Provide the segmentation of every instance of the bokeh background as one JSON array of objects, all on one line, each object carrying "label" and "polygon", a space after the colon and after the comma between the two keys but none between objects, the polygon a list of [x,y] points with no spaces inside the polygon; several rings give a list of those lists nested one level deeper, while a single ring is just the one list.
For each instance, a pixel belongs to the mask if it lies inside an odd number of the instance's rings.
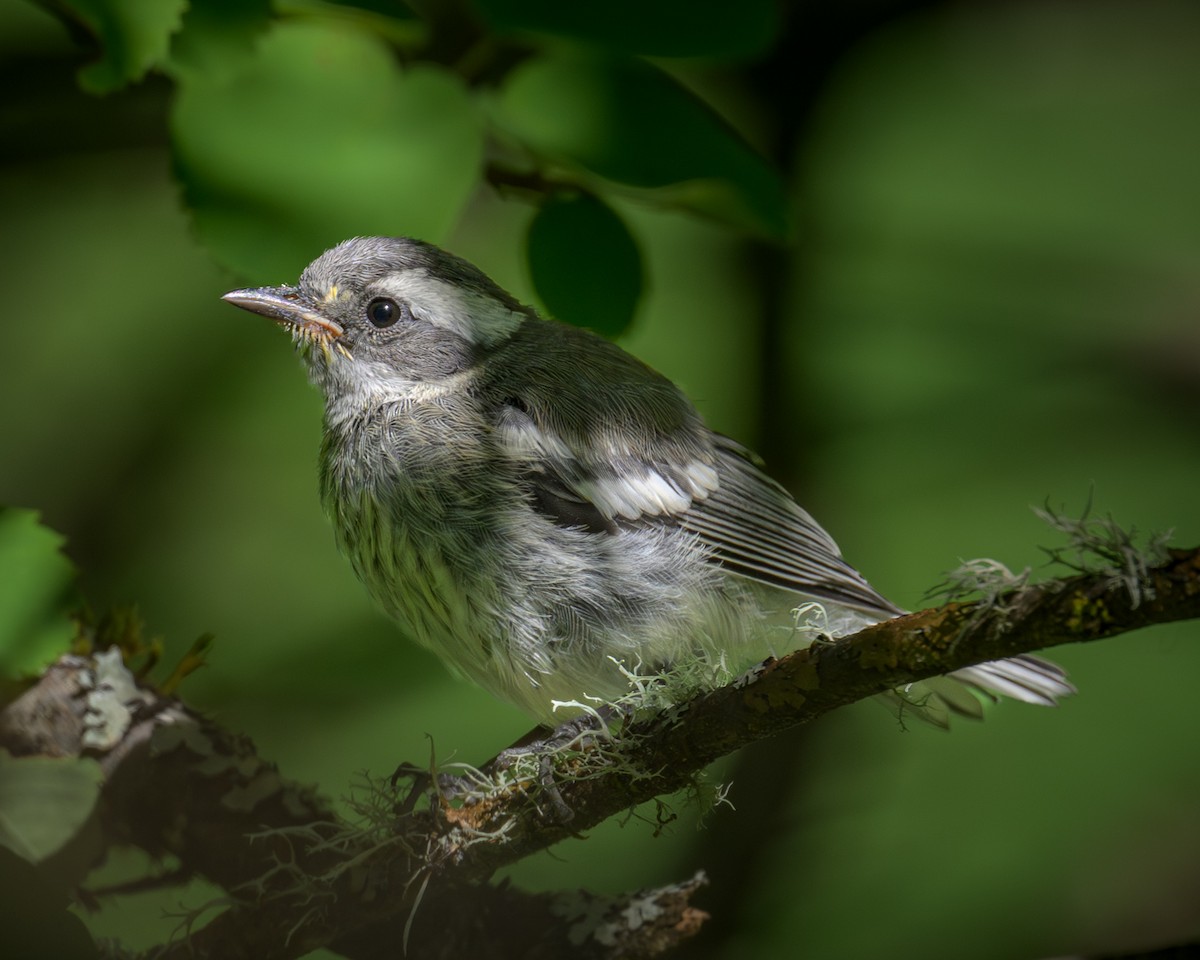
[{"label": "bokeh background", "polygon": [[[1181,546],[1200,540],[1200,11],[1187,2],[856,3],[746,6],[748,38],[720,57],[659,56],[652,62],[706,101],[777,170],[783,208],[738,219],[645,190],[600,190],[639,248],[646,284],[622,343],[685,387],[712,424],[756,448],[882,592],[911,607],[961,559],[986,556],[1049,576],[1040,547],[1061,542],[1031,513],[1031,504],[1093,511],[1148,532],[1173,528]],[[201,53],[103,97],[82,92],[76,72],[89,55],[46,9],[11,1],[1,7],[0,318],[0,503],[35,508],[65,537],[81,591],[96,609],[131,601],[174,656],[208,631],[217,637],[208,667],[185,683],[187,699],[250,736],[286,775],[344,797],[364,770],[386,775],[401,760],[484,759],[528,728],[522,715],[450,677],[376,613],[335,549],[314,492],[321,409],[280,331],[219,301],[235,284],[284,282],[325,246],[355,232],[419,233],[469,257],[525,301],[536,302],[524,245],[539,196],[473,182],[481,155],[513,157],[513,123],[457,128],[452,107],[466,94],[431,75],[395,128],[442,119],[427,156],[393,167],[395,197],[438,196],[437,209],[346,205],[305,171],[356,172],[360,157],[329,146],[342,114],[365,108],[356,100],[331,111],[317,82],[294,94],[276,129],[257,128],[186,72],[225,61]],[[886,711],[866,703],[730,759],[713,770],[736,810],[671,800],[677,818],[660,837],[642,815],[606,825],[510,871],[526,887],[620,891],[675,880],[703,867],[713,882],[700,901],[714,916],[688,957],[1042,958],[1146,948],[1200,937],[1200,626],[1185,623],[1056,653],[1082,692],[1056,711],[1002,703],[983,724],[901,729]],[[371,84],[394,67],[380,44],[404,45],[410,25],[382,4],[286,7],[303,30],[335,29]],[[211,895],[200,887],[126,898],[87,918],[92,930],[141,947],[165,938],[178,921],[162,915]],[[278,192],[229,187],[221,137],[234,138]],[[562,86],[545,80],[521,88],[526,118],[555,117]],[[148,866],[131,855],[108,863],[103,881],[136,875]],[[740,12],[703,4],[678,17],[727,17],[734,36]],[[394,128],[362,150],[393,151]],[[570,90],[587,114],[588,84]],[[568,252],[585,262],[587,236]]]}]

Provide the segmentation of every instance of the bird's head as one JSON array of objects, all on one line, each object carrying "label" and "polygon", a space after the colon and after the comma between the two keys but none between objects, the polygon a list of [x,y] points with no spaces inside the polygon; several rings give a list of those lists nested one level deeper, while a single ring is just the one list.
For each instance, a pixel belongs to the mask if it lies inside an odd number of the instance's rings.
[{"label": "bird's head", "polygon": [[432,245],[412,239],[375,237],[350,239],[329,250],[308,265],[296,285],[235,290],[223,295],[228,302],[276,321],[291,332],[307,364],[311,378],[325,390],[329,402],[367,396],[399,399],[435,389],[475,365],[483,355],[505,342],[532,313],[471,264]]}]

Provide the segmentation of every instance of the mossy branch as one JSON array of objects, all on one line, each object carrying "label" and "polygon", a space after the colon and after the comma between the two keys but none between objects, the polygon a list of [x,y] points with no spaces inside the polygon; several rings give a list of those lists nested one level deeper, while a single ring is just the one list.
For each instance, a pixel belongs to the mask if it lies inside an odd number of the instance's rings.
[{"label": "mossy branch", "polygon": [[[1200,550],[1171,550],[1165,563],[1146,568],[1136,590],[1108,568],[971,602],[956,601],[881,623],[836,641],[816,644],[763,665],[754,676],[699,696],[678,710],[630,725],[621,738],[631,745],[625,762],[609,773],[590,769],[586,778],[564,780],[558,787],[560,799],[574,814],[569,823],[555,825],[521,815],[521,796],[499,793],[454,813],[466,827],[485,834],[515,820],[500,844],[473,844],[454,858],[464,875],[478,878],[634,805],[684,788],[711,762],[748,744],[815,719],[839,707],[921,680],[975,664],[1071,643],[1090,642],[1156,624],[1200,618]],[[626,764],[644,772],[641,777],[629,778]]]},{"label": "mossy branch", "polygon": [[[81,679],[97,658],[67,658],[0,714],[0,743],[17,756],[100,756],[107,778],[98,814],[105,843],[134,843],[154,853],[174,853],[186,871],[203,874],[231,893],[231,904],[206,925],[154,954],[159,957],[296,957],[325,944],[355,958],[392,955],[407,938],[410,956],[460,956],[482,950],[491,956],[653,957],[698,929],[703,917],[689,902],[701,879],[621,898],[532,894],[482,883],[495,871],[643,802],[691,786],[708,763],[738,748],[866,697],[973,664],[1070,643],[1097,640],[1154,624],[1200,618],[1200,549],[1170,551],[1161,563],[1107,564],[1068,579],[1008,591],[992,590],[979,602],[954,601],[768,662],[748,676],[657,716],[631,721],[615,740],[598,739],[590,748],[555,752],[544,758],[553,778],[499,772],[466,802],[451,803],[435,792],[407,798],[377,784],[361,823],[348,824],[318,798],[283,779],[247,740],[143,688],[123,736],[101,749],[88,738],[87,684]],[[631,926],[604,919],[636,916]]]}]

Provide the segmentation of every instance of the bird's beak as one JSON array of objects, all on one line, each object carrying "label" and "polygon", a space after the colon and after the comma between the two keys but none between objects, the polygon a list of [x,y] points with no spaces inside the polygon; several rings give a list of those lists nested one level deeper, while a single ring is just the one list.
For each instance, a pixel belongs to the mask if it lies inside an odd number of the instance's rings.
[{"label": "bird's beak", "polygon": [[327,346],[342,336],[344,331],[341,325],[319,312],[296,288],[283,286],[234,290],[224,295],[222,299],[246,310],[269,318],[306,340],[312,340]]}]

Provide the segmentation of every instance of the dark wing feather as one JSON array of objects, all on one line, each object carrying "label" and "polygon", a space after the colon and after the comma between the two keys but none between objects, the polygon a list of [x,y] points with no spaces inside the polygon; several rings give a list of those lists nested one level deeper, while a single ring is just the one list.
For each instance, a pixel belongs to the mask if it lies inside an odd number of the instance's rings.
[{"label": "dark wing feather", "polygon": [[614,533],[619,529],[618,523],[571,487],[570,483],[557,473],[553,465],[549,463],[537,466],[529,465],[523,472],[523,478],[529,489],[535,510],[559,526],[580,529],[599,534]]}]

